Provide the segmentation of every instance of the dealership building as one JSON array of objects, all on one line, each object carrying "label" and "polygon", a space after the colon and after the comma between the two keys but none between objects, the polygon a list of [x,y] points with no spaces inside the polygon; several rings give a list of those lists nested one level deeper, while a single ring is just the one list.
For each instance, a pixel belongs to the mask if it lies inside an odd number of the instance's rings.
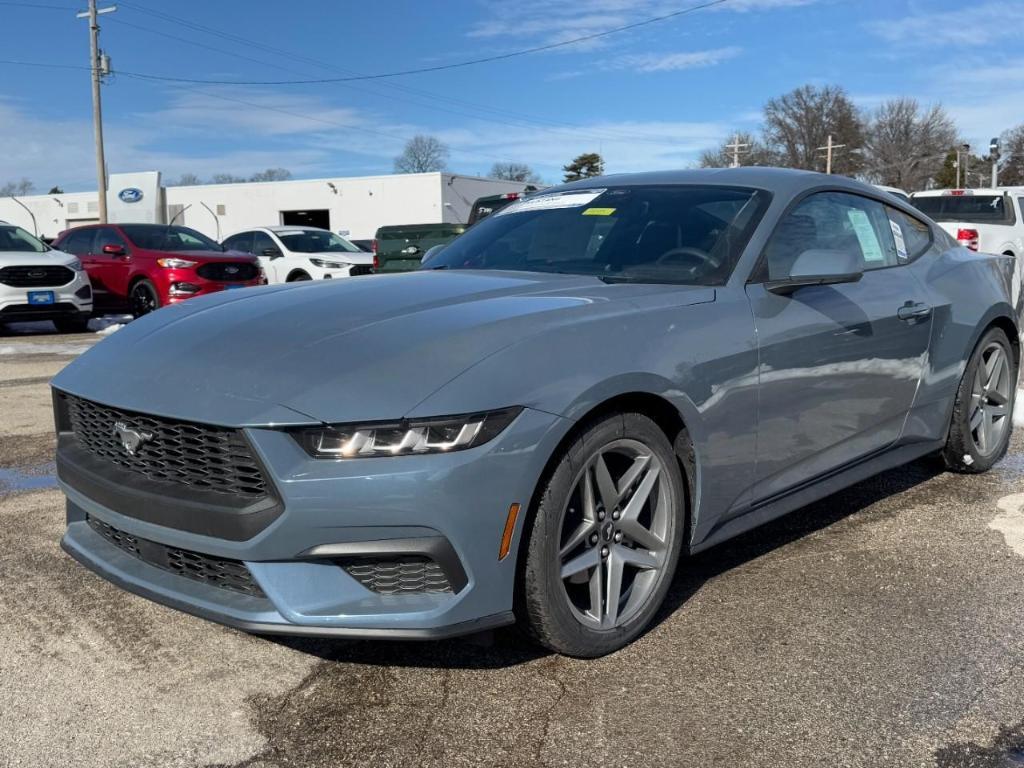
[{"label": "dealership building", "polygon": [[[257,226],[290,225],[316,226],[356,239],[372,239],[377,228],[384,225],[431,223],[467,223],[473,200],[485,196],[525,190],[523,183],[459,175],[444,172],[188,186],[162,186],[160,172],[111,174],[108,180],[107,202],[109,222],[172,223],[186,225],[218,240],[244,229]],[[0,198],[0,219],[50,239],[70,227],[98,222],[98,197],[96,191]]]}]

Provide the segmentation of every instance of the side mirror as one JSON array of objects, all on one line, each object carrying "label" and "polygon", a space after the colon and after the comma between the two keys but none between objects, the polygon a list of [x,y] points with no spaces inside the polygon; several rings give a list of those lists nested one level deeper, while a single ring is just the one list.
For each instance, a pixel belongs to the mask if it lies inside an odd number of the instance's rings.
[{"label": "side mirror", "polygon": [[802,252],[795,260],[788,277],[776,280],[768,281],[765,285],[766,290],[778,294],[787,295],[802,287],[858,282],[863,276],[862,264],[856,254],[846,251],[822,249],[810,249]]},{"label": "side mirror", "polygon": [[421,265],[425,265],[426,263],[446,248],[445,244],[438,244],[428,249],[421,258]]},{"label": "side mirror", "polygon": [[272,247],[263,249],[262,254],[264,256],[272,259],[279,258],[283,256],[282,252],[278,248]]},{"label": "side mirror", "polygon": [[113,244],[107,244],[102,247],[102,252],[105,254],[115,256],[122,256],[126,254],[125,248],[121,245]]}]

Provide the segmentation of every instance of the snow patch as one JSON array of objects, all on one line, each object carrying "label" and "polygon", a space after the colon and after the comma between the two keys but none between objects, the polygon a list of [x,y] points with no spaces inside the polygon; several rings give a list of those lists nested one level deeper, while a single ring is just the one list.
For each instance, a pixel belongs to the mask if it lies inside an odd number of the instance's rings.
[{"label": "snow patch", "polygon": [[997,506],[1004,513],[997,516],[989,523],[989,527],[1002,533],[1009,547],[1020,556],[1024,557],[1024,493],[1005,496],[997,502]]},{"label": "snow patch", "polygon": [[46,344],[29,343],[13,345],[0,345],[0,355],[24,355],[41,354],[75,356],[79,355],[91,348],[93,344]]},{"label": "snow patch", "polygon": [[118,330],[133,319],[131,315],[105,315],[107,316],[92,318],[89,322],[88,326],[90,330],[102,335],[108,335]]}]

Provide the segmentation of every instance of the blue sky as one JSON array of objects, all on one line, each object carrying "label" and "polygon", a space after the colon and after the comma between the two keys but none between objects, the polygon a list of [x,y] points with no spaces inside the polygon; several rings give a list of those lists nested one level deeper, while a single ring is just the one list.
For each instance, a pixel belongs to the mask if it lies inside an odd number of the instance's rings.
[{"label": "blue sky", "polygon": [[[388,173],[404,139],[421,132],[436,135],[450,145],[452,171],[483,174],[498,160],[526,161],[550,182],[560,179],[559,167],[581,151],[601,151],[609,172],[684,167],[735,129],[757,129],[765,100],[805,83],[839,83],[867,111],[894,95],[910,95],[925,103],[942,102],[975,145],[1024,120],[1024,53],[1019,52],[1024,0],[730,0],[715,8],[558,50],[454,70],[358,83],[292,86],[172,85],[116,76],[103,88],[108,165],[112,172],[157,169],[172,178],[187,172],[205,177],[220,172],[246,175],[270,166],[288,167],[296,177]],[[569,39],[694,5],[698,0],[466,0],[446,2],[294,0],[290,3],[179,0],[172,5],[152,0],[132,0],[102,20],[102,42],[116,69],[198,79],[287,80],[384,72],[470,59]],[[0,182],[28,176],[40,189],[58,183],[68,191],[94,188],[88,71],[0,65]],[[87,66],[89,45],[84,21],[75,18],[74,0],[14,0],[0,4],[0,27],[4,32],[3,59]],[[184,24],[155,14],[172,14]]]}]

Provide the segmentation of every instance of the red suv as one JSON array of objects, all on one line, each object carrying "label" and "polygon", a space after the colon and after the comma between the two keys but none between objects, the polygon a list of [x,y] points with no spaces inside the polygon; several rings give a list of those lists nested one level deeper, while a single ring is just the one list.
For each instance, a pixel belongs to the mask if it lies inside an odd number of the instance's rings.
[{"label": "red suv", "polygon": [[224,289],[258,285],[266,283],[257,259],[253,256],[224,250],[218,243],[194,230],[182,226],[151,224],[111,224],[79,227],[62,232],[53,244],[53,248],[79,256],[93,285],[95,313],[127,311],[137,317],[171,303]]}]

